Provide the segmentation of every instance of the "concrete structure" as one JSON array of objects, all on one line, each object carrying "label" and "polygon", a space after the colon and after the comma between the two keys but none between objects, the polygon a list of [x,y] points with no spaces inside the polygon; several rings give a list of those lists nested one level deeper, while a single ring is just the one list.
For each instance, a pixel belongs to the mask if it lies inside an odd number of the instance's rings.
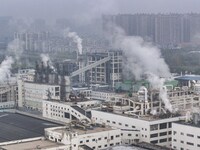
[{"label": "concrete structure", "polygon": [[92,121],[96,123],[103,124],[111,126],[118,128],[120,128],[122,133],[122,143],[125,144],[130,144],[143,141],[145,142],[154,144],[162,146],[171,147],[171,140],[172,136],[171,134],[172,130],[171,126],[172,122],[180,120],[185,118],[184,116],[176,117],[163,118],[159,118],[152,116],[143,116],[143,117],[121,114],[100,111],[98,110],[91,110],[92,117]]},{"label": "concrete structure", "polygon": [[31,150],[39,149],[46,150],[59,150],[57,149],[62,150],[60,149],[65,150],[69,150],[68,147],[63,144],[61,144],[54,142],[49,141],[42,137],[38,137],[40,138],[33,138],[27,139],[16,141],[0,143],[0,149],[7,150],[28,150],[26,149]]},{"label": "concrete structure", "polygon": [[110,57],[110,61],[108,61],[97,66],[93,68],[89,71],[89,79],[85,79],[91,84],[108,84],[112,86],[110,87],[114,87],[115,83],[121,82],[122,80],[122,60],[123,56],[122,55],[122,51],[118,50],[110,50],[110,51],[102,53],[92,53],[87,55],[87,64],[91,64],[107,57]]},{"label": "concrete structure", "polygon": [[[62,103],[50,101],[43,101],[42,106],[43,117],[45,117],[51,119],[57,120],[62,122],[69,123],[72,121],[77,120],[81,121],[82,120],[86,120],[90,122],[92,122],[91,121],[85,110],[80,107],[84,105],[83,103],[85,102],[81,102],[77,104],[72,104],[62,102]],[[90,103],[89,105],[95,105],[91,103]],[[80,106],[77,106],[78,105]]]},{"label": "concrete structure", "polygon": [[[192,150],[196,150],[200,149],[200,129],[199,118],[199,114],[194,114],[192,115],[198,115],[197,118],[194,116],[192,122],[191,119],[186,121],[181,121],[173,123],[172,124],[172,148],[176,150],[188,150],[186,149]],[[195,122],[195,119],[197,119],[197,122]]]},{"label": "concrete structure", "polygon": [[53,99],[59,101],[60,99],[60,86],[58,85],[43,84],[27,82],[19,82],[18,86],[22,93],[19,98],[18,105],[19,103],[19,108],[21,105],[31,109],[35,109],[41,111],[42,111],[42,101],[44,100]]},{"label": "concrete structure", "polygon": [[114,128],[106,126],[96,125],[91,125],[93,124],[87,125],[80,124],[76,124],[68,127],[58,127],[45,129],[45,136],[48,140],[56,142],[61,143],[69,147],[74,150],[78,150],[80,145],[86,145],[94,150],[103,149],[117,145],[121,145],[121,130],[119,129]]}]

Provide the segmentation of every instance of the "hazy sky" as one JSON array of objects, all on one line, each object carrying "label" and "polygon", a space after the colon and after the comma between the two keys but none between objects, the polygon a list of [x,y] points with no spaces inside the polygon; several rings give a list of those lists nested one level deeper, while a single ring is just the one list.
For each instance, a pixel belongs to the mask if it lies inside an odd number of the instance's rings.
[{"label": "hazy sky", "polygon": [[187,12],[200,12],[200,0],[0,0],[0,16],[12,16],[23,17],[46,18],[59,18],[68,17],[85,19],[91,18],[99,15],[103,13],[111,13],[109,14],[118,13],[143,13],[176,12],[182,13]]}]

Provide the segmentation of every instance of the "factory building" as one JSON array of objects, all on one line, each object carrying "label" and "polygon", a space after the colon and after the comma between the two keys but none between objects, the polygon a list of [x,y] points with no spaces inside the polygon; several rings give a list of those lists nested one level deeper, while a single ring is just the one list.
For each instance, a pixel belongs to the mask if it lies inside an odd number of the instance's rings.
[{"label": "factory building", "polygon": [[89,79],[88,79],[90,84],[108,84],[112,86],[110,87],[114,87],[116,83],[118,83],[122,81],[122,61],[123,57],[122,55],[122,51],[116,50],[112,50],[105,53],[91,53],[87,55],[87,63],[90,64],[94,63],[98,61],[107,57],[110,57],[110,60],[97,66],[93,68],[89,71]]},{"label": "factory building", "polygon": [[23,86],[24,90],[24,95],[22,95],[23,97],[19,100],[22,100],[23,101],[18,103],[22,104],[26,107],[31,109],[35,109],[41,111],[42,111],[42,101],[44,100],[53,99],[59,101],[60,99],[60,87],[61,86],[57,85],[41,84],[28,82],[24,82],[22,86]]},{"label": "factory building", "polygon": [[138,116],[124,113],[120,113],[119,111],[114,113],[110,112],[109,109],[107,111],[93,110],[91,110],[92,117],[92,121],[96,123],[103,124],[111,126],[118,128],[120,128],[122,133],[121,136],[122,140],[122,144],[131,144],[144,141],[148,143],[150,143],[162,146],[171,147],[172,132],[172,128],[171,126],[172,122],[180,120],[186,118],[183,116],[169,116],[169,118],[163,118],[155,117],[151,115],[142,116]]},{"label": "factory building", "polygon": [[121,144],[121,130],[112,127],[99,125],[80,123],[76,123],[72,124],[67,127],[61,127],[49,128],[45,129],[45,136],[48,140],[56,142],[61,143],[69,147],[69,149],[78,150],[79,150],[80,147],[85,145],[90,149],[96,150],[100,149],[104,149]]},{"label": "factory building", "polygon": [[172,148],[176,150],[188,150],[186,149],[192,150],[196,150],[200,149],[200,125],[199,121],[200,121],[199,113],[194,113],[192,118],[190,118],[190,113],[187,115],[189,115],[186,121],[180,121],[172,123]]},{"label": "factory building", "polygon": [[[84,103],[85,102],[77,103],[79,102],[73,103],[66,103],[62,102],[62,103],[50,101],[43,101],[42,104],[42,112],[43,117],[60,121],[65,123],[69,123],[72,121],[79,120],[84,120],[84,119],[88,121],[89,122],[91,122],[90,117],[90,113],[89,113],[82,108],[84,108],[86,107]],[[89,105],[90,107],[94,106],[98,104],[98,102],[93,102],[95,103],[90,103],[86,106],[88,107]]]}]

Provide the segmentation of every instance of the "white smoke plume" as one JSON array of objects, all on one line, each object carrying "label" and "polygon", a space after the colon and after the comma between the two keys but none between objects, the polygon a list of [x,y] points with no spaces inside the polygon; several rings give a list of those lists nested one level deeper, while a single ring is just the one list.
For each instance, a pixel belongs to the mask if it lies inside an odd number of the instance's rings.
[{"label": "white smoke plume", "polygon": [[151,110],[150,114],[155,115],[153,116],[157,115],[157,111],[158,110],[155,109]]},{"label": "white smoke plume", "polygon": [[83,49],[82,46],[82,40],[78,35],[76,32],[71,32],[69,28],[68,28],[64,30],[64,37],[66,38],[67,37],[72,39],[77,45],[78,51],[81,56],[83,50],[81,49]]},{"label": "white smoke plume", "polygon": [[116,47],[122,49],[126,58],[127,63],[126,67],[128,67],[128,70],[135,76],[136,80],[139,80],[143,75],[147,75],[148,78],[147,78],[151,85],[153,89],[155,89],[159,90],[161,99],[165,105],[165,108],[170,111],[172,111],[172,107],[167,97],[167,90],[163,89],[164,83],[164,79],[160,78],[161,77],[170,77],[170,72],[168,67],[161,55],[161,53],[159,49],[151,44],[152,43],[145,42],[141,37],[126,36],[122,30],[118,28],[116,28],[115,33],[116,34],[113,39],[114,39],[114,43]]},{"label": "white smoke plume", "polygon": [[52,70],[55,71],[55,69],[50,58],[48,54],[41,54],[40,56],[43,63],[46,68],[48,65],[49,65]]},{"label": "white smoke plume", "polygon": [[14,55],[14,56],[17,61],[18,62],[19,62],[22,54],[24,50],[24,42],[18,39],[16,39],[14,40],[8,44],[7,50],[9,54]]},{"label": "white smoke plume", "polygon": [[13,61],[12,57],[6,57],[4,61],[0,64],[0,83],[2,83],[3,82],[11,76],[11,70],[10,72],[13,63],[15,62]]}]

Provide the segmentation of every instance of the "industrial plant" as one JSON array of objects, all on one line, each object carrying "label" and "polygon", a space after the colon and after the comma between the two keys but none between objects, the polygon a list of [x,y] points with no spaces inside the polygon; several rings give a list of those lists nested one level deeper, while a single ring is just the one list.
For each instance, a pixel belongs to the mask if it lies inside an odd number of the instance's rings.
[{"label": "industrial plant", "polygon": [[[165,13],[164,8],[159,12],[147,10],[143,8],[151,6],[152,2],[141,3],[137,0],[133,1],[113,0],[106,1],[102,0],[79,2],[81,1],[59,1],[51,0],[40,2],[36,0],[32,3],[24,0],[16,0],[16,3],[10,2],[15,7],[11,9],[9,2],[0,2],[4,7],[0,6],[0,14],[4,15],[4,11],[10,10],[4,16],[0,16],[0,144],[0,150],[122,150],[200,150],[200,74],[200,60],[200,35],[200,13],[191,11],[179,11],[180,2],[173,6],[178,12],[170,11]],[[158,0],[154,5],[160,9],[161,5],[157,6]],[[30,18],[34,13],[37,17]],[[138,6],[136,2],[143,4]],[[166,7],[170,6],[165,2]]]}]

